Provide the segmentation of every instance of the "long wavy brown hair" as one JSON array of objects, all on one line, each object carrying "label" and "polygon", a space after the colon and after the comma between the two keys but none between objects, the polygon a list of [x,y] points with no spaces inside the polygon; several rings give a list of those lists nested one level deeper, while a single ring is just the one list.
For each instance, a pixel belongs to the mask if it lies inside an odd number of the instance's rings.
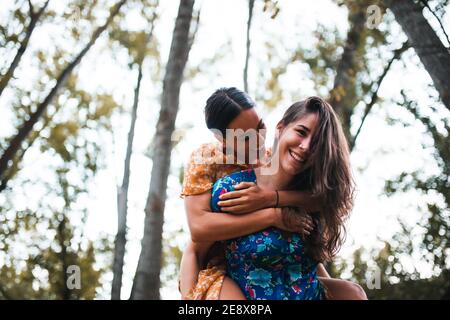
[{"label": "long wavy brown hair", "polygon": [[306,169],[294,178],[289,189],[307,190],[319,198],[322,204],[320,212],[312,213],[312,216],[316,223],[316,228],[306,240],[307,253],[316,261],[331,261],[343,243],[346,234],[345,221],[353,206],[353,202],[355,186],[350,167],[348,143],[339,120],[331,105],[320,97],[313,96],[295,103],[287,109],[280,123],[286,126],[307,114],[314,113],[318,115],[318,124],[310,146],[310,153],[306,165]]}]

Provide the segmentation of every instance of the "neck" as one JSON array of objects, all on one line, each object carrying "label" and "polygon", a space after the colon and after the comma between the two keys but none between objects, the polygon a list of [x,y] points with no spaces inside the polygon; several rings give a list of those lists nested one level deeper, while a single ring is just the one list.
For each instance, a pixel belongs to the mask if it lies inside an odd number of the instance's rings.
[{"label": "neck", "polygon": [[[274,164],[275,163],[271,162],[276,158],[272,157],[272,161],[266,164],[259,168],[255,169],[255,173],[257,177],[258,185],[265,187],[272,190],[287,190],[290,183],[294,177],[290,174],[286,173],[278,164],[278,169],[276,165],[275,166],[276,169],[273,168]],[[264,174],[261,172],[269,172],[269,174]]]}]

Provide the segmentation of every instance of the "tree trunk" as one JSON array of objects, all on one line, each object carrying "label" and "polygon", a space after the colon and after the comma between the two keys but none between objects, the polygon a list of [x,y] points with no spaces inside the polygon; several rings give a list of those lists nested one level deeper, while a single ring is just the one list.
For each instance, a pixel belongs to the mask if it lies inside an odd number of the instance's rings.
[{"label": "tree trunk", "polygon": [[34,126],[38,121],[49,105],[58,94],[59,90],[64,84],[70,74],[94,44],[98,38],[108,26],[127,0],[120,0],[111,10],[108,18],[105,24],[96,29],[88,43],[75,58],[72,62],[68,64],[58,77],[56,83],[42,103],[39,104],[35,112],[31,114],[29,118],[23,123],[18,132],[12,139],[8,147],[0,158],[0,182],[1,182],[10,162],[13,158],[23,142],[33,129]]},{"label": "tree trunk", "polygon": [[150,184],[145,211],[144,233],[142,241],[142,247],[131,293],[131,299],[159,299],[161,261],[162,255],[162,237],[167,181],[170,167],[171,143],[171,136],[174,130],[176,117],[179,106],[179,97],[183,74],[189,53],[189,33],[193,11],[194,0],[180,0],[179,9],[175,24],[171,46],[164,79],[160,113],[154,139],[154,147],[152,160],[153,164]]},{"label": "tree trunk", "polygon": [[422,6],[411,0],[383,0],[387,7],[394,13],[396,20],[401,26],[408,38],[410,44],[415,50],[420,59],[431,78],[445,106],[450,110],[450,54],[449,49],[445,47],[422,13]]},{"label": "tree trunk", "polygon": [[343,125],[344,131],[348,141],[352,141],[350,130],[350,121],[353,109],[357,102],[356,84],[356,80],[357,73],[360,68],[359,63],[359,59],[363,53],[360,48],[365,44],[366,13],[367,7],[363,3],[357,4],[349,5],[349,16],[350,28],[348,32],[346,41],[341,59],[338,64],[336,74],[332,91],[331,90],[329,101],[339,116]]},{"label": "tree trunk", "polygon": [[121,187],[118,188],[117,196],[118,218],[118,229],[115,241],[115,245],[113,269],[113,278],[111,296],[111,300],[120,300],[124,259],[126,240],[127,210],[130,169],[132,151],[139,100],[139,95],[142,76],[142,61],[141,61],[138,68],[138,75],[137,82],[134,94],[134,100],[131,117],[131,123],[128,135],[128,139],[126,155],[125,159],[123,179]]},{"label": "tree trunk", "polygon": [[155,8],[151,21],[151,28],[145,38],[144,42],[139,47],[139,53],[135,62],[138,66],[138,74],[137,81],[134,93],[134,100],[132,109],[130,129],[129,131],[128,138],[127,149],[125,159],[122,185],[118,188],[117,195],[118,219],[118,229],[115,241],[115,246],[113,268],[113,278],[111,296],[111,300],[120,300],[121,293],[124,259],[126,245],[127,223],[127,210],[129,182],[130,173],[131,159],[137,114],[142,76],[143,76],[143,64],[145,60],[147,52],[148,44],[152,38],[157,16]]},{"label": "tree trunk", "polygon": [[47,0],[44,4],[42,8],[37,11],[39,12],[33,12],[33,6],[29,2],[30,8],[29,7],[30,17],[30,22],[26,30],[25,36],[23,40],[21,41],[20,46],[13,60],[6,73],[1,77],[0,84],[0,96],[2,95],[3,91],[6,87],[13,76],[15,70],[19,64],[20,61],[28,46],[29,41],[38,21],[48,5],[49,0]]},{"label": "tree trunk", "polygon": [[64,213],[62,213],[62,219],[59,223],[57,228],[58,232],[58,238],[61,252],[60,250],[59,257],[61,262],[62,268],[62,275],[61,273],[62,281],[62,285],[60,289],[60,298],[63,300],[70,300],[70,290],[67,285],[68,276],[67,275],[68,264],[67,263],[67,246],[65,237],[66,223],[66,218]]},{"label": "tree trunk", "polygon": [[248,93],[248,66],[250,54],[250,43],[251,45],[250,36],[250,32],[253,14],[253,12],[254,4],[255,0],[248,0],[249,2],[249,9],[248,13],[249,13],[248,17],[247,26],[246,37],[247,35],[246,46],[246,53],[244,71],[243,77],[244,81],[244,91]]}]

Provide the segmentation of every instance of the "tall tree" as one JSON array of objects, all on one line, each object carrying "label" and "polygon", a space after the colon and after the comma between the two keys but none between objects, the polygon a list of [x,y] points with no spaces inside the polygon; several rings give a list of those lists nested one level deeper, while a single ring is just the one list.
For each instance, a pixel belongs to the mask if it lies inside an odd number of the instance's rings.
[{"label": "tall tree", "polygon": [[[152,39],[156,16],[156,8],[154,8],[150,23],[150,30],[133,34],[130,32],[124,32],[121,36],[119,41],[125,42],[125,44],[131,52],[130,53],[133,57],[133,65],[137,66],[138,71],[131,115],[131,120],[127,144],[122,182],[121,186],[117,188],[118,227],[118,229],[115,240],[114,258],[113,265],[113,279],[111,293],[111,299],[119,301],[121,293],[123,269],[126,241],[128,191],[129,187],[131,160],[136,121],[139,102],[139,97],[143,72],[143,64],[145,59],[148,54],[148,48],[151,37]],[[134,43],[127,43],[130,39],[134,39]]]},{"label": "tall tree", "polygon": [[169,174],[172,145],[171,137],[174,130],[176,117],[179,106],[179,97],[184,71],[188,58],[190,46],[190,37],[189,32],[193,15],[194,0],[180,0],[179,10],[176,18],[174,31],[163,83],[163,89],[161,101],[161,108],[154,138],[152,162],[153,162],[150,184],[145,210],[144,232],[141,251],[131,293],[131,299],[159,299],[161,261],[162,253],[162,236],[168,174]]},{"label": "tall tree", "polygon": [[244,82],[244,89],[247,93],[248,91],[248,68],[250,53],[250,48],[251,42],[250,37],[250,33],[252,21],[254,4],[255,0],[248,0],[248,18],[247,22],[246,41],[246,50],[245,63],[243,76]]},{"label": "tall tree", "polygon": [[439,38],[422,13],[423,9],[423,5],[411,0],[383,0],[387,7],[394,13],[396,20],[401,26],[403,30],[406,34],[411,45],[415,50],[420,59],[431,78],[445,106],[450,110],[450,53],[449,48],[446,48]]},{"label": "tall tree", "polygon": [[14,157],[24,141],[32,131],[35,124],[37,123],[44,113],[48,106],[58,94],[59,90],[63,86],[67,79],[74,69],[80,62],[99,37],[105,30],[119,12],[120,8],[125,4],[127,0],[120,0],[110,11],[110,15],[104,24],[96,29],[87,44],[65,68],[59,75],[54,86],[44,100],[40,103],[36,109],[20,127],[17,133],[10,141],[9,145],[0,158],[0,192],[6,188],[7,181],[4,181],[6,172]]},{"label": "tall tree", "polygon": [[8,84],[8,83],[13,76],[15,70],[19,64],[22,57],[26,50],[28,46],[29,41],[34,30],[39,20],[47,7],[49,3],[49,0],[46,1],[43,6],[36,11],[30,0],[28,1],[29,9],[29,16],[30,22],[26,29],[24,37],[20,44],[16,54],[8,69],[5,74],[1,76],[0,83],[0,97]]},{"label": "tall tree", "polygon": [[122,285],[122,278],[125,252],[127,227],[128,193],[130,175],[131,159],[137,114],[142,76],[142,63],[140,63],[138,67],[138,72],[136,86],[134,94],[134,99],[131,116],[131,122],[128,137],[127,147],[125,159],[123,177],[121,186],[117,188],[118,229],[115,239],[114,253],[113,270],[113,278],[111,292],[111,300],[120,300],[121,289]]},{"label": "tall tree", "polygon": [[330,94],[330,103],[338,114],[342,122],[345,133],[350,142],[350,122],[354,107],[357,103],[358,96],[356,90],[357,74],[361,69],[361,59],[365,52],[365,43],[367,35],[366,28],[366,11],[369,4],[365,1],[358,2],[354,1],[344,1],[349,11],[348,19],[350,26],[348,31],[343,53],[337,67],[333,88]]}]

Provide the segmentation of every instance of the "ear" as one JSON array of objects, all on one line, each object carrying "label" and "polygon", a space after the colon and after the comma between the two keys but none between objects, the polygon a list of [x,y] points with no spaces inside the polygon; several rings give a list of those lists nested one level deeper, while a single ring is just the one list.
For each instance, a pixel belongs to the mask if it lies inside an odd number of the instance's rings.
[{"label": "ear", "polygon": [[276,127],[276,128],[275,136],[278,140],[280,136],[280,134],[283,130],[285,126],[284,126],[282,122],[281,121],[279,122],[278,123]]}]

